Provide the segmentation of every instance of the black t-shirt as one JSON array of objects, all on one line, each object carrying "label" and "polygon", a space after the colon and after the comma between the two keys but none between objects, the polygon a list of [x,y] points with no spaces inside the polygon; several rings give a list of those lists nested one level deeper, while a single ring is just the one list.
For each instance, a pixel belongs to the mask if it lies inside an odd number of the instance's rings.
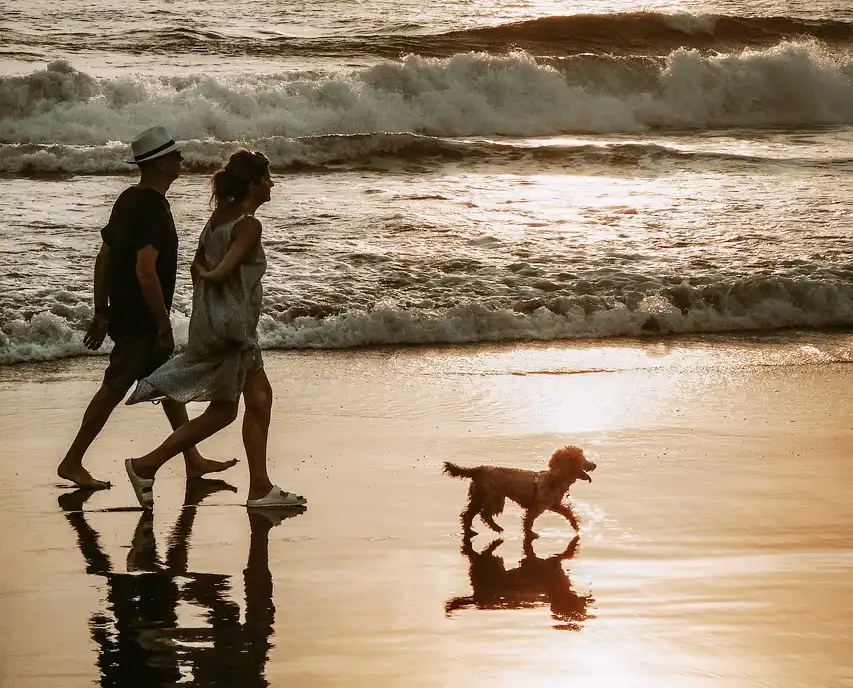
[{"label": "black t-shirt", "polygon": [[166,310],[171,308],[176,279],[178,239],[169,204],[165,197],[155,190],[133,186],[126,189],[116,200],[108,224],[100,233],[109,250],[109,333],[112,338],[147,333],[156,333],[157,325],[144,299],[136,273],[137,252],[150,244],[157,250],[156,270],[162,290]]}]

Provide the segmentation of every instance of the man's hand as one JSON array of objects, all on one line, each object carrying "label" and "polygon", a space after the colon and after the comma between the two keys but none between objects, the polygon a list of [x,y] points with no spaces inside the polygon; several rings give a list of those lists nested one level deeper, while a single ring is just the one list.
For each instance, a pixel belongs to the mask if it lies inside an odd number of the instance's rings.
[{"label": "man's hand", "polygon": [[175,347],[173,334],[171,326],[159,328],[156,343],[157,347],[164,350],[173,351]]},{"label": "man's hand", "polygon": [[100,348],[104,340],[107,333],[107,327],[108,323],[106,315],[101,313],[95,314],[84,338],[83,342],[88,349],[94,351]]}]

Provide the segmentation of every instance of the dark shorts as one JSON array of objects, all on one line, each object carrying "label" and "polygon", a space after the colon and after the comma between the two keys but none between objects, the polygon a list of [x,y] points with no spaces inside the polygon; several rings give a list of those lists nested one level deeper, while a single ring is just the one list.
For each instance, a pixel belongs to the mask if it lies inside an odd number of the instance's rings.
[{"label": "dark shorts", "polygon": [[104,385],[117,392],[125,394],[129,391],[136,381],[151,374],[171,357],[171,351],[156,347],[156,334],[143,334],[130,337],[123,337],[116,340],[109,359],[109,364],[104,376]]}]

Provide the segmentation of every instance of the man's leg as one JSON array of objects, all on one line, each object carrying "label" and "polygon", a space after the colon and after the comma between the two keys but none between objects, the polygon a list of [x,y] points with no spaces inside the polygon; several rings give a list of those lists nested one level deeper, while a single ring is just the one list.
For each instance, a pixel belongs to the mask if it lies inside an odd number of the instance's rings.
[{"label": "man's leg", "polygon": [[80,429],[69,450],[57,469],[57,473],[61,478],[72,481],[78,486],[93,489],[103,489],[112,486],[109,482],[96,480],[82,466],[82,460],[86,451],[103,428],[114,409],[122,400],[137,378],[137,370],[144,361],[151,346],[142,338],[120,338],[115,341],[101,387],[91,400],[84,414]]},{"label": "man's leg", "polygon": [[[237,463],[237,458],[226,461],[218,461],[206,459],[202,457],[195,445],[183,450],[187,478],[199,478],[206,474],[224,471]],[[160,403],[174,431],[189,421],[185,405],[170,399],[165,399]]]},{"label": "man's leg", "polygon": [[106,385],[102,385],[90,402],[84,414],[80,428],[71,446],[57,469],[57,473],[60,478],[70,481],[82,488],[99,489],[105,489],[112,485],[108,482],[95,479],[82,465],[84,454],[105,425],[114,409],[123,398],[124,393],[112,389]]}]

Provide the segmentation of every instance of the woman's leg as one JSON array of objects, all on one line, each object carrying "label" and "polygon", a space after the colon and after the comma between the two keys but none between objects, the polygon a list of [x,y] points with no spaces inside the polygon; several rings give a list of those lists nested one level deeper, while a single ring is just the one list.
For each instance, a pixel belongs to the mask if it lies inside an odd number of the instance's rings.
[{"label": "woman's leg", "polygon": [[249,499],[256,499],[266,496],[273,487],[267,472],[267,444],[272,404],[272,389],[263,367],[250,372],[247,376],[243,390],[245,409],[242,432],[249,472]]},{"label": "woman's leg", "polygon": [[153,478],[160,467],[176,455],[185,451],[211,436],[228,425],[236,419],[238,408],[238,401],[211,402],[203,413],[177,428],[159,447],[142,457],[133,459],[132,465],[134,471],[139,477],[149,479]]},{"label": "woman's leg", "polygon": [[[197,448],[194,445],[183,451],[187,478],[198,478],[210,473],[221,472],[237,464],[236,458],[225,461],[216,461],[202,457]],[[185,404],[167,398],[162,400],[161,405],[174,431],[189,421]]]}]

